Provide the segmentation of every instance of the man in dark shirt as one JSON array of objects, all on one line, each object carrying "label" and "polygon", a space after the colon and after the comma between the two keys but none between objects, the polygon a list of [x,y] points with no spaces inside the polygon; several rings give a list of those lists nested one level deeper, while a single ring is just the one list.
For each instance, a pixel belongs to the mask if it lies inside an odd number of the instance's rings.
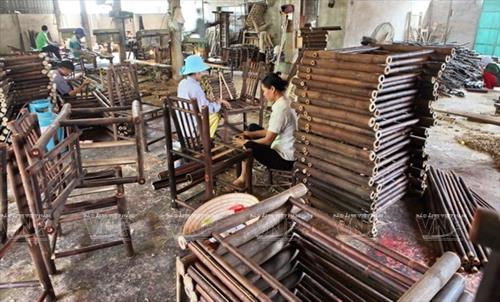
[{"label": "man in dark shirt", "polygon": [[52,72],[53,81],[56,85],[57,92],[62,96],[75,96],[79,93],[81,93],[90,82],[89,80],[84,80],[81,86],[77,88],[74,88],[66,77],[70,76],[75,70],[74,64],[70,61],[65,60],[60,63],[57,70]]}]

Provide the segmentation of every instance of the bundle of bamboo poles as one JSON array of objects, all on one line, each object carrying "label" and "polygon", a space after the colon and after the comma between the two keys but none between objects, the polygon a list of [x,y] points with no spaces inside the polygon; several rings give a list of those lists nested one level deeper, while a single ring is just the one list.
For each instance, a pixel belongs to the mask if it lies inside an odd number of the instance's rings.
[{"label": "bundle of bamboo poles", "polygon": [[13,106],[12,108],[12,103],[13,96],[10,92],[13,84],[12,80],[6,77],[4,73],[0,75],[0,116],[1,120],[0,131],[0,142],[6,142],[8,138],[9,131],[7,127],[7,123],[11,118],[12,112]]},{"label": "bundle of bamboo poles", "polygon": [[8,141],[10,136],[7,127],[8,121],[12,119],[23,105],[31,101],[39,99],[55,99],[55,88],[50,77],[48,76],[51,66],[49,63],[49,59],[45,53],[33,55],[20,55],[0,57],[0,116],[1,120],[0,133],[0,142]]},{"label": "bundle of bamboo poles", "polygon": [[326,49],[328,37],[328,32],[325,30],[321,30],[310,28],[302,29],[299,34],[299,37],[302,41],[302,48],[305,49]]},{"label": "bundle of bamboo poles", "polygon": [[442,77],[439,81],[440,85],[439,92],[444,95],[449,96],[454,95],[463,96],[463,92],[459,90],[470,85],[476,86],[478,82],[480,86],[476,88],[482,88],[483,79],[482,78],[483,71],[480,63],[481,59],[480,55],[475,51],[464,47],[456,47],[456,54],[446,67],[443,73]]},{"label": "bundle of bamboo poles", "polygon": [[51,80],[48,76],[51,66],[49,63],[49,59],[45,53],[33,55],[8,56],[0,58],[1,68],[0,73],[5,73],[6,77],[12,80],[13,84],[11,91],[13,95],[13,100],[16,105],[22,105],[30,101],[54,96],[55,91]]},{"label": "bundle of bamboo poles", "polygon": [[461,271],[478,272],[480,267],[488,263],[488,258],[491,250],[485,247],[471,242],[468,235],[472,224],[472,220],[476,209],[481,208],[493,209],[492,206],[469,188],[461,177],[457,176],[454,172],[447,172],[435,168],[431,166],[428,172],[428,209],[432,215],[428,218],[432,220],[433,226],[440,226],[431,229],[439,230],[439,234],[429,234],[434,237],[437,247],[440,252],[452,251],[458,254],[461,258]]},{"label": "bundle of bamboo poles", "polygon": [[333,26],[329,27],[319,27],[315,28],[309,27],[301,28],[299,32],[299,37],[302,41],[302,47],[300,48],[313,50],[326,49],[327,45],[328,37],[328,31],[335,30],[341,30],[341,26]]},{"label": "bundle of bamboo poles", "polygon": [[376,213],[402,198],[408,192],[408,185],[418,185],[414,191],[421,192],[427,158],[424,151],[427,128],[434,123],[430,106],[431,101],[437,97],[437,84],[433,78],[437,76],[444,62],[454,51],[450,48],[431,48],[402,45],[384,45],[332,51],[305,51],[298,67],[297,77],[292,80],[296,87],[297,102],[292,105],[299,114],[299,130],[296,135],[297,178],[308,185],[312,193],[310,199],[314,206],[330,213],[347,214],[345,219],[357,219],[361,230],[373,236],[377,236]]},{"label": "bundle of bamboo poles", "polygon": [[[307,189],[302,183],[292,188],[258,203],[242,211],[209,224],[191,233],[179,236],[179,245],[191,253],[177,260],[177,301],[368,301],[416,301],[427,301],[436,296],[447,298],[458,291],[459,295],[463,293],[463,278],[455,273],[461,264],[459,259],[454,253],[446,253],[430,268],[419,262],[362,236],[352,236],[351,229],[334,221],[327,215],[303,203]],[[315,226],[319,223],[334,231],[327,233]],[[303,217],[312,217],[313,222]]]}]

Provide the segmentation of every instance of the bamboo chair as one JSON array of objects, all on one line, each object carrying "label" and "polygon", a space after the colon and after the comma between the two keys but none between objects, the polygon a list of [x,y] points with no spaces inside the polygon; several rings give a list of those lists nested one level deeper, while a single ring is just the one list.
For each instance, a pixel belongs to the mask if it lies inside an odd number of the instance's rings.
[{"label": "bamboo chair", "polygon": [[[217,175],[223,173],[235,165],[239,166],[246,160],[250,168],[252,164],[251,151],[238,149],[224,144],[211,141],[209,134],[208,107],[203,107],[200,111],[196,100],[187,100],[175,97],[167,97],[164,102],[164,115],[166,139],[167,160],[168,168],[171,206],[175,208],[179,205],[194,210],[194,208],[178,198],[179,194],[188,190],[201,182],[205,182],[204,200],[210,200],[214,195],[214,187]],[[219,179],[220,183],[239,191],[252,192],[252,178],[251,167],[249,171],[243,190]],[[173,150],[173,135],[171,127],[172,120],[181,146],[180,150]],[[184,170],[183,174],[191,182],[180,189],[177,184],[177,178],[180,177],[179,170]],[[174,169],[174,162],[176,158],[181,158],[187,162],[180,168]]]},{"label": "bamboo chair", "polygon": [[[36,217],[34,228],[46,267],[49,273],[53,275],[57,272],[54,259],[78,254],[118,245],[124,244],[127,256],[133,256],[133,250],[128,223],[124,184],[135,182],[141,182],[144,176],[132,177],[123,177],[121,166],[116,166],[111,169],[89,172],[83,166],[79,139],[81,132],[77,127],[82,121],[74,120],[70,122],[66,121],[71,111],[70,105],[66,104],[50,127],[41,136],[36,115],[25,113],[20,118],[9,125],[13,132],[13,147],[17,166],[32,217]],[[85,218],[88,211],[99,211],[98,214],[119,214],[121,225],[121,239],[63,251],[57,249],[58,238],[61,234],[61,223],[79,221]],[[110,192],[110,186],[116,187],[111,196],[92,198],[82,201],[75,201],[73,197],[84,195],[89,196],[97,193]],[[82,194],[74,194],[77,188],[100,188],[93,192],[86,192]],[[63,140],[58,141],[57,132],[62,126],[68,134]],[[55,143],[54,148],[49,151],[46,146],[52,139]],[[141,111],[134,110],[134,118]]]},{"label": "bamboo chair", "polygon": [[[257,98],[256,94],[259,87],[260,80],[264,67],[263,62],[256,62],[248,61],[245,66],[242,77],[243,79],[242,89],[238,98],[230,100],[232,109],[227,109],[222,111],[224,122],[222,126],[224,128],[223,139],[224,143],[229,141],[229,131],[232,130],[239,133],[247,129],[248,125],[247,115],[253,112],[258,113],[258,124],[262,127],[264,111],[266,103],[263,98]],[[241,115],[241,119],[236,122],[230,122],[229,117],[235,115]]]},{"label": "bamboo chair", "polygon": [[[0,280],[0,289],[16,289],[39,287],[42,291],[37,300],[38,301],[55,301],[56,297],[54,291],[47,269],[44,263],[38,241],[36,240],[33,216],[30,215],[29,204],[23,189],[20,177],[20,172],[17,166],[11,149],[9,150],[7,145],[2,143],[0,146],[0,155],[2,175],[2,189],[6,190],[7,185],[5,175],[7,172],[9,180],[9,186],[17,205],[20,223],[10,238],[5,237],[4,243],[0,250],[0,260],[7,255],[10,250],[14,247],[16,243],[21,242],[24,238],[23,246],[27,247],[31,258],[33,267],[36,275],[37,280],[26,280],[12,281]],[[7,225],[5,220],[5,234],[6,235],[7,229]],[[5,209],[4,217],[7,218],[7,210]]]}]

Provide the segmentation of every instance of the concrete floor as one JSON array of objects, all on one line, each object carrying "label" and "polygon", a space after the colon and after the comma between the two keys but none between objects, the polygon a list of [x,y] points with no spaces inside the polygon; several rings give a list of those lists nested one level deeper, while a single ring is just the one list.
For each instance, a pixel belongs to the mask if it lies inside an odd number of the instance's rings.
[{"label": "concrete floor", "polygon": [[[146,165],[147,183],[143,185],[129,185],[126,189],[130,215],[133,241],[136,254],[133,258],[126,258],[124,251],[120,246],[59,260],[55,263],[61,272],[51,278],[60,301],[175,301],[175,256],[182,253],[176,244],[176,239],[188,214],[185,210],[172,210],[167,202],[168,190],[153,191],[150,183],[156,179],[157,173],[165,169],[164,146],[158,142],[146,156]],[[500,173],[493,166],[491,156],[473,150],[458,143],[454,138],[465,131],[479,131],[500,135],[500,128],[466,121],[461,118],[453,118],[445,117],[432,129],[428,146],[432,164],[437,167],[452,170],[464,177],[471,187],[500,210]],[[404,200],[390,207],[381,215],[378,241],[423,262],[429,263],[435,256],[430,248],[430,244],[422,241],[414,215],[422,211],[422,200]],[[465,98],[443,98],[435,104],[436,108],[461,110],[472,112],[489,113],[493,112],[493,99],[498,97],[500,93],[494,92],[487,94],[467,94]],[[18,245],[13,252],[0,262],[1,282],[21,278],[28,279],[33,277],[28,255],[23,247]],[[0,301],[33,301],[36,295],[36,290],[0,290]],[[84,226],[75,224],[63,227],[67,237],[74,238],[73,243],[78,244],[89,242],[89,237]],[[468,276],[467,289],[474,290],[477,286],[480,274]],[[11,202],[10,208],[15,214],[15,206]],[[87,228],[93,221],[84,221]],[[99,154],[103,156],[114,156],[111,154]]]}]

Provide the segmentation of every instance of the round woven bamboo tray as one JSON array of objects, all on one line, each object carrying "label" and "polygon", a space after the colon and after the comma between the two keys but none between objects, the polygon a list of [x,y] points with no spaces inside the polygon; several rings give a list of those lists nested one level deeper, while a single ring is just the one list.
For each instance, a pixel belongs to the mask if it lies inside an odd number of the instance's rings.
[{"label": "round woven bamboo tray", "polygon": [[[194,211],[188,218],[184,224],[182,234],[186,235],[190,234],[204,226],[205,226],[230,215],[240,212],[251,206],[256,205],[259,201],[255,196],[243,193],[231,193],[229,194],[221,195],[206,202]],[[246,223],[247,225],[252,223],[258,219],[254,219]]]}]

